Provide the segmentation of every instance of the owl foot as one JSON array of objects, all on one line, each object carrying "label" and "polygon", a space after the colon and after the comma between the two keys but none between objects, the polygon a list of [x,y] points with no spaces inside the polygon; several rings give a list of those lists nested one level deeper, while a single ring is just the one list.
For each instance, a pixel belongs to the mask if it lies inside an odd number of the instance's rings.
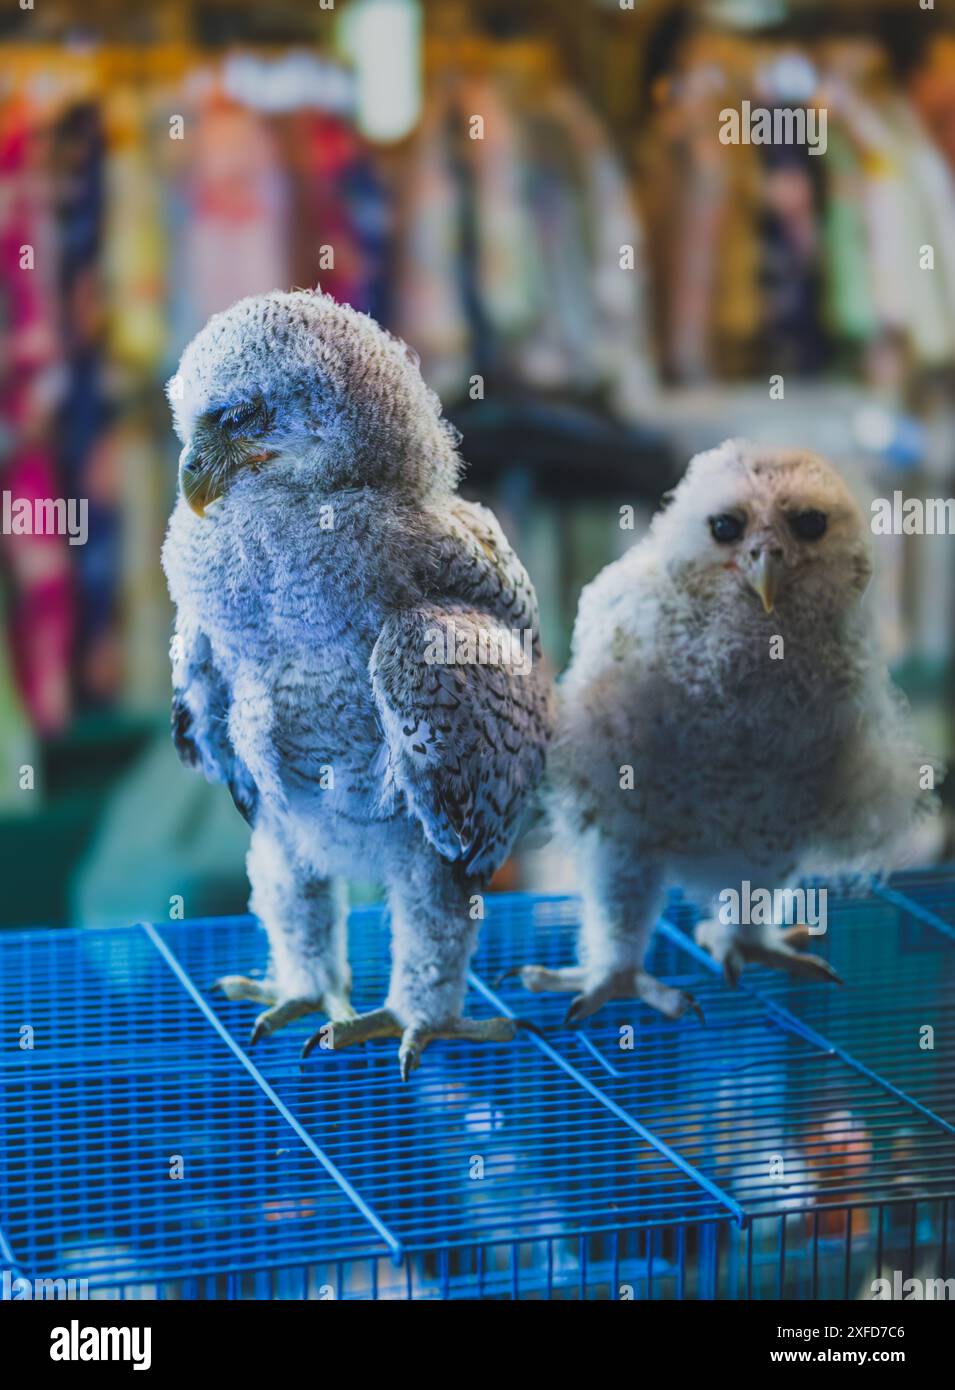
[{"label": "owl foot", "polygon": [[430,1042],[440,1039],[453,1039],[474,1042],[512,1042],[520,1028],[533,1028],[522,1020],[500,1017],[481,1019],[458,1018],[436,1028],[403,1025],[390,1009],[382,1008],[344,1021],[325,1025],[306,1042],[302,1054],[303,1060],[317,1046],[335,1051],[376,1038],[394,1037],[400,1039],[399,1064],[403,1081],[419,1066],[422,1052]]},{"label": "owl foot", "polygon": [[756,964],[783,971],[798,979],[843,985],[842,979],[830,964],[822,958],[809,954],[807,950],[811,937],[808,927],[799,924],[781,932],[773,928],[765,928],[759,935],[743,934],[738,929],[711,919],[698,923],[695,933],[697,943],[705,948],[722,966],[727,983],[732,987],[737,986],[744,964]]},{"label": "owl foot", "polygon": [[315,1012],[325,1012],[332,1020],[343,1021],[354,1019],[356,1015],[345,996],[328,992],[318,997],[291,997],[280,999],[273,987],[263,981],[241,976],[225,976],[216,981],[214,987],[221,989],[229,1001],[246,1000],[271,1005],[255,1019],[248,1046],[253,1046],[263,1037],[268,1037],[295,1019]]},{"label": "owl foot", "polygon": [[641,970],[628,968],[606,974],[595,983],[590,983],[587,972],[581,967],[550,969],[533,964],[507,970],[499,979],[518,974],[524,988],[532,992],[579,992],[571,1002],[565,1017],[565,1024],[576,1024],[593,1015],[609,1000],[638,998],[667,1018],[676,1019],[692,1009],[703,1022],[703,1012],[692,996],[663,982]]}]

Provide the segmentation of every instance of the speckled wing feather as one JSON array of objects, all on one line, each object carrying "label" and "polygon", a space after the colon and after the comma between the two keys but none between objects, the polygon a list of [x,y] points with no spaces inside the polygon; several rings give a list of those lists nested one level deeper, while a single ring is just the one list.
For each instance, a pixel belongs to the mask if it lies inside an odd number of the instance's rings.
[{"label": "speckled wing feather", "polygon": [[539,621],[536,595],[526,571],[509,544],[494,514],[485,507],[456,498],[445,515],[445,528],[438,545],[438,572],[436,580],[436,595],[449,602],[460,601],[468,607],[485,612],[511,629],[531,629],[535,644],[539,641]]},{"label": "speckled wing feather", "polygon": [[[536,605],[529,579],[489,512],[466,503],[457,503],[451,511],[430,601],[388,619],[373,650],[370,665],[374,693],[387,743],[390,778],[440,854],[477,876],[491,873],[509,853],[528,795],[540,779],[553,717],[549,687],[541,671]],[[449,653],[462,643],[480,651],[480,639],[526,631],[531,632],[530,668],[522,673],[515,664],[451,663],[433,660],[435,637],[443,633]]]},{"label": "speckled wing feather", "polygon": [[258,804],[258,793],[252,776],[234,750],[228,734],[229,693],[223,678],[215,667],[208,638],[198,632],[188,643],[179,635],[182,651],[173,664],[173,692],[171,719],[173,741],[180,759],[185,765],[200,769],[208,781],[227,784],[236,807],[247,822],[253,824]]}]

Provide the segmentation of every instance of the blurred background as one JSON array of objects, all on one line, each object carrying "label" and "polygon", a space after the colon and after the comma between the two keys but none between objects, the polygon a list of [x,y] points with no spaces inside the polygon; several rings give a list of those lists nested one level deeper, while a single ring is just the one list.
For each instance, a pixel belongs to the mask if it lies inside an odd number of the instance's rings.
[{"label": "blurred background", "polygon": [[[0,535],[0,923],[187,917],[244,908],[246,829],[226,795],[180,768],[168,736],[170,612],[158,555],[175,488],[177,452],[162,389],[184,345],[211,313],[252,292],[317,284],[405,337],[463,436],[467,494],[494,507],[537,585],[548,662],[564,667],[579,588],[636,539],[692,452],[734,434],[817,448],[856,474],[869,496],[952,497],[955,483],[955,11],[942,0],[925,10],[912,0],[712,0],[685,6],[644,0],[227,0],[151,0],[150,5],[44,0],[32,9],[7,6],[0,24],[0,466],[9,496],[88,498],[89,540]],[[948,757],[954,741],[955,538],[877,537],[875,602],[885,649],[931,747]],[[801,146],[721,145],[719,111],[747,99],[756,107],[826,106],[828,150],[816,158]],[[495,886],[553,888],[565,879],[546,849],[508,863]],[[947,812],[915,852],[924,860],[947,857],[953,841]],[[919,266],[924,245],[934,248],[934,270]]]}]

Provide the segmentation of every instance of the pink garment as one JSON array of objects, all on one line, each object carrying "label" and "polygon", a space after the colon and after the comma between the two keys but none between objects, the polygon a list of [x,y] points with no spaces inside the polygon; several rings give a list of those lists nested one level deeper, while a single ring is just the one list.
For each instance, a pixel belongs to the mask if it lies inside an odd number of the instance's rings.
[{"label": "pink garment", "polygon": [[188,222],[185,229],[185,272],[194,323],[194,332],[214,313],[224,309],[242,297],[290,287],[287,214],[287,184],[268,126],[258,114],[218,101],[200,115],[193,139],[188,180]]},{"label": "pink garment", "polygon": [[[37,731],[50,734],[65,726],[70,712],[69,674],[73,627],[73,609],[71,575],[64,537],[38,536],[4,536],[5,555],[13,580],[13,599],[9,620],[13,666],[20,693]],[[51,457],[42,445],[21,445],[4,474],[3,482],[14,498],[34,500],[58,495]]]},{"label": "pink garment", "polygon": [[[295,180],[296,215],[293,230],[293,282],[304,287],[319,286],[339,302],[364,308],[366,269],[351,210],[342,183],[349,169],[362,152],[358,137],[347,123],[335,115],[308,111],[292,117],[287,131]],[[320,266],[322,246],[333,247],[334,265]]]},{"label": "pink garment", "polygon": [[[55,374],[56,329],[52,297],[55,271],[45,186],[26,109],[10,106],[0,121],[0,286],[8,345],[0,381],[0,417],[11,444],[0,474],[0,485],[16,499],[56,498],[60,493],[47,433],[53,402],[51,388]],[[64,726],[70,711],[70,657],[73,628],[71,572],[66,538],[59,536],[2,535],[2,558],[12,582],[7,616],[14,672],[22,699],[37,730],[50,733]],[[24,247],[33,247],[34,269],[23,267]]]}]

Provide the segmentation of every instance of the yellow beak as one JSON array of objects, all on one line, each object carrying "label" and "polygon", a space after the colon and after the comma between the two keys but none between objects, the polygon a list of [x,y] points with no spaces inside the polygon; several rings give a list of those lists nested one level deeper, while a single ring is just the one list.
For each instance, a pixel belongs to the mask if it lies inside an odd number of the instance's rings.
[{"label": "yellow beak", "polygon": [[761,600],[765,613],[769,614],[773,612],[776,598],[782,577],[783,567],[781,559],[774,556],[767,546],[760,550],[749,571],[748,580],[752,588]]},{"label": "yellow beak", "polygon": [[184,497],[188,505],[199,517],[203,517],[207,508],[224,494],[231,478],[239,468],[250,468],[256,472],[260,465],[277,456],[274,451],[266,451],[241,457],[231,468],[214,468],[203,462],[201,455],[184,450],[179,464],[179,483]]},{"label": "yellow beak", "polygon": [[180,460],[179,481],[183,496],[191,509],[200,517],[204,517],[206,507],[222,495],[224,489],[221,473],[218,482],[213,480],[211,469],[203,464],[201,460],[193,456]]}]

